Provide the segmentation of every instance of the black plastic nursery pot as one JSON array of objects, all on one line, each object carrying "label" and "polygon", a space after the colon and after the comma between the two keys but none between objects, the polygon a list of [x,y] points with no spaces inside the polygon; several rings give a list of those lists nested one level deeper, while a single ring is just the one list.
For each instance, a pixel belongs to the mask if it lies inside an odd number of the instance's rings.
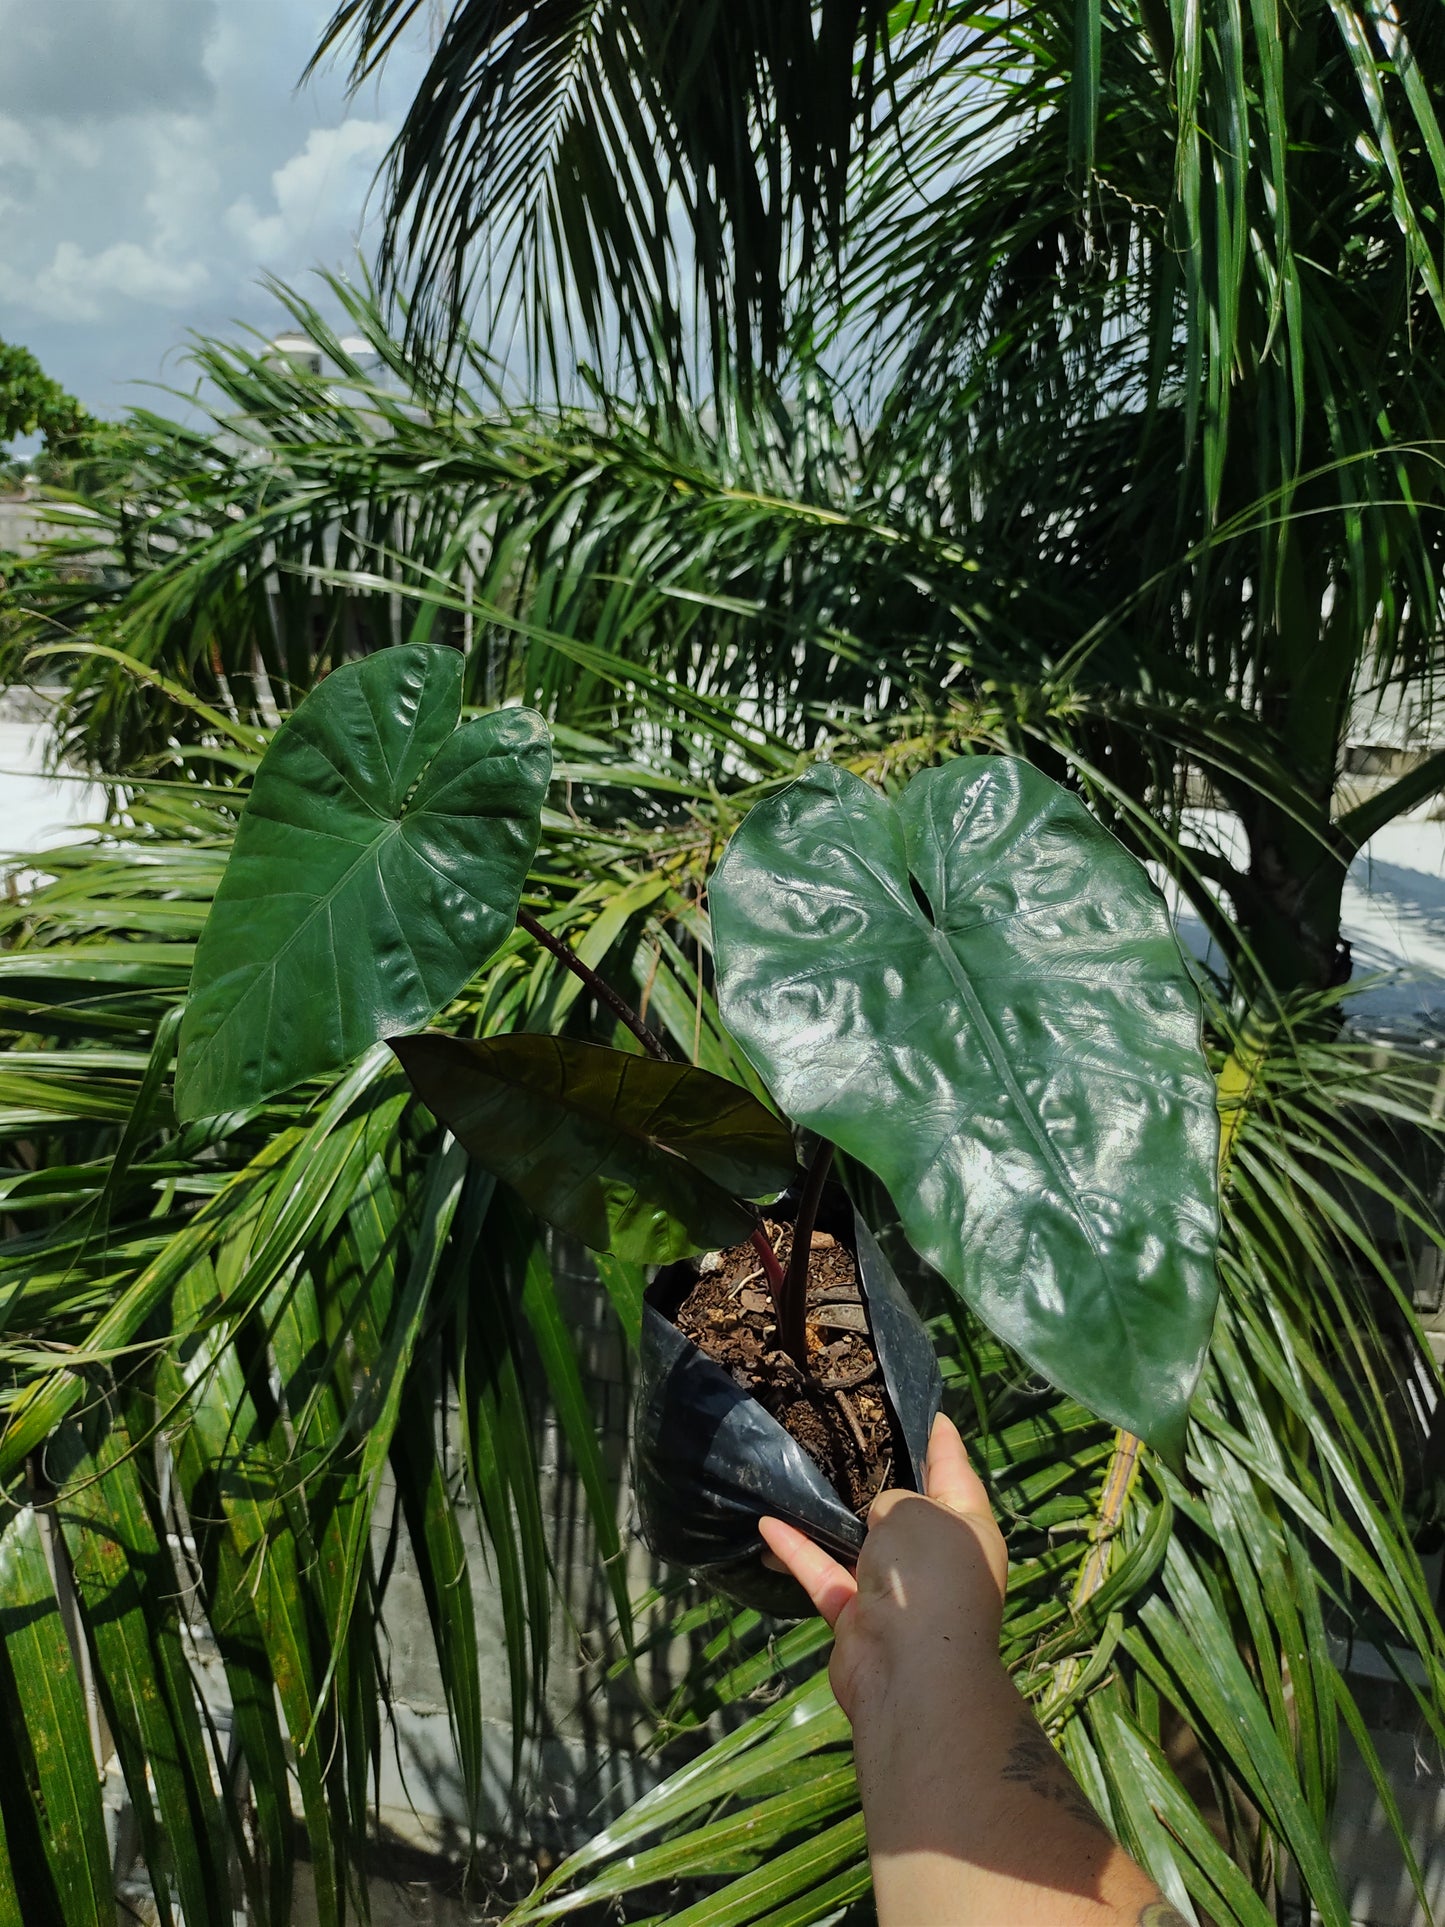
[{"label": "black plastic nursery pot", "polygon": [[[695,1259],[662,1268],[648,1290],[644,1307],[634,1445],[635,1482],[644,1541],[658,1557],[681,1566],[740,1603],[782,1617],[804,1617],[814,1609],[794,1579],[763,1566],[758,1521],[765,1513],[793,1524],[851,1565],[864,1544],[865,1528],[806,1452],[771,1414],[671,1322],[701,1274]],[[817,1227],[838,1239],[853,1255],[880,1375],[906,1450],[906,1463],[896,1466],[894,1484],[921,1491],[927,1440],[941,1401],[941,1375],[928,1333],[868,1228],[840,1188],[829,1186],[819,1209]],[[796,1202],[790,1197],[767,1209],[774,1222],[791,1222]]]}]

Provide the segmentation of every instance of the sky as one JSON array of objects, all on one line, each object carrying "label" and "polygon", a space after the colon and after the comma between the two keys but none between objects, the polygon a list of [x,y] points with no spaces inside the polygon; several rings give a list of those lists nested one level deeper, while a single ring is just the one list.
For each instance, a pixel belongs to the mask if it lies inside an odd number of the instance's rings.
[{"label": "sky", "polygon": [[426,38],[398,50],[381,80],[349,100],[339,66],[297,85],[335,0],[0,0],[0,338],[30,347],[47,370],[95,413],[115,417],[132,404],[167,409],[167,399],[139,384],[192,385],[183,352],[188,331],[230,336],[241,323],[271,334],[284,325],[283,312],[259,280],[269,272],[315,296],[314,267],[351,271],[374,246],[379,196],[369,194],[375,172],[422,71]]}]

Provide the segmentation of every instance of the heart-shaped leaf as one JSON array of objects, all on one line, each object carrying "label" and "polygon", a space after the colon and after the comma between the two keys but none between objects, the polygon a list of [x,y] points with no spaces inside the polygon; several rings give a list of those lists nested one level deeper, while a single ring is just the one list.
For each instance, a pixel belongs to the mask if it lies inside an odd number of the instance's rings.
[{"label": "heart-shaped leaf", "polygon": [[755,1198],[782,1191],[796,1174],[791,1135],[786,1125],[745,1090],[693,1065],[658,1061],[575,1040],[529,1033],[468,1041],[434,1033],[390,1040],[417,1094],[480,1164],[513,1187],[538,1215],[592,1247],[635,1262],[663,1263],[712,1245],[736,1242],[747,1236],[753,1221],[732,1194]]},{"label": "heart-shaped leaf", "polygon": [[411,645],[384,650],[333,673],[308,695],[276,736],[262,761],[197,952],[181,1036],[175,1107],[184,1121],[247,1107],[311,1074],[343,1066],[383,1037],[420,1026],[450,1000],[511,932],[536,842],[552,758],[546,725],[532,710],[505,708],[459,727],[463,659],[448,647]]},{"label": "heart-shaped leaf", "polygon": [[710,893],[722,1016],[784,1110],[872,1168],[887,1184],[911,1241],[997,1333],[1062,1389],[1177,1458],[1217,1298],[1216,1105],[1200,1042],[1200,1007],[1159,896],[1141,867],[1074,797],[1027,764],[1003,757],[964,757],[913,779],[896,807],[849,772],[823,765],[749,814],[714,876]]}]

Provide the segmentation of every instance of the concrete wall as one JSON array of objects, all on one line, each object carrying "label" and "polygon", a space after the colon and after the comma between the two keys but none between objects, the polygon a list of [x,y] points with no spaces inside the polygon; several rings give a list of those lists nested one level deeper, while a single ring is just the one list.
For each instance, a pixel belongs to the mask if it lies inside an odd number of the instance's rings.
[{"label": "concrete wall", "polygon": [[0,493],[0,553],[23,553],[45,537],[46,531],[37,503],[23,496],[7,496]]},{"label": "concrete wall", "polygon": [[[513,1732],[502,1613],[479,1524],[467,1501],[462,1510],[478,1624],[488,1780],[484,1828],[511,1832],[522,1847],[558,1850],[588,1836],[658,1777],[639,1752],[653,1731],[644,1696],[666,1698],[688,1657],[686,1650],[663,1651],[652,1660],[642,1681],[605,1684],[606,1641],[613,1614],[607,1581],[583,1498],[568,1470],[564,1443],[549,1418],[538,1437],[542,1500],[560,1595],[553,1621],[542,1734],[528,1756],[529,1797],[520,1813],[509,1802]],[[399,1837],[424,1846],[432,1835],[465,1836],[467,1814],[420,1582],[407,1545],[398,1556],[386,1599],[385,1630],[390,1643],[397,1746],[382,1773],[383,1823]],[[582,1253],[554,1252],[558,1294],[565,1321],[575,1336],[609,1470],[622,1484],[621,1518],[632,1516],[627,1471],[628,1371],[626,1345],[605,1293]],[[628,1573],[630,1595],[636,1598],[664,1576],[640,1542],[629,1536]],[[461,1475],[453,1435],[449,1471]],[[384,1499],[378,1517],[389,1518],[390,1506]]]}]

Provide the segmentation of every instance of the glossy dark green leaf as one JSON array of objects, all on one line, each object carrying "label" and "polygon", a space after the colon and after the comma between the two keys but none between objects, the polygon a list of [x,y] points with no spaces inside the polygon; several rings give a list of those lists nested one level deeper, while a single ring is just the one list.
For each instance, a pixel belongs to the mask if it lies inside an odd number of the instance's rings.
[{"label": "glossy dark green leaf", "polygon": [[895,806],[849,772],[823,765],[752,812],[728,849],[710,888],[723,1017],[784,1110],[873,1168],[889,1188],[911,1241],[997,1332],[1051,1379],[1102,1415],[1175,1454],[1214,1314],[1217,1223],[1215,1093],[1200,1047],[1200,1009],[1159,896],[1141,866],[1065,791],[1027,763],[970,756],[916,777]]},{"label": "glossy dark green leaf", "polygon": [[525,1034],[470,1041],[429,1033],[391,1041],[418,1095],[482,1165],[512,1186],[538,1215],[588,1244],[626,1260],[661,1263],[719,1242],[746,1237],[750,1221],[731,1194],[766,1196],[787,1186],[795,1167],[788,1128],[744,1089],[691,1065],[658,1061],[571,1039]]},{"label": "glossy dark green leaf", "polygon": [[535,712],[515,707],[496,711],[459,727],[463,664],[452,649],[415,645],[384,650],[335,672],[310,694],[277,734],[257,774],[215,902],[199,941],[181,1039],[175,1104],[183,1120],[244,1108],[308,1075],[344,1065],[381,1038],[422,1025],[454,996],[511,931],[536,842],[552,757],[545,725]]}]

